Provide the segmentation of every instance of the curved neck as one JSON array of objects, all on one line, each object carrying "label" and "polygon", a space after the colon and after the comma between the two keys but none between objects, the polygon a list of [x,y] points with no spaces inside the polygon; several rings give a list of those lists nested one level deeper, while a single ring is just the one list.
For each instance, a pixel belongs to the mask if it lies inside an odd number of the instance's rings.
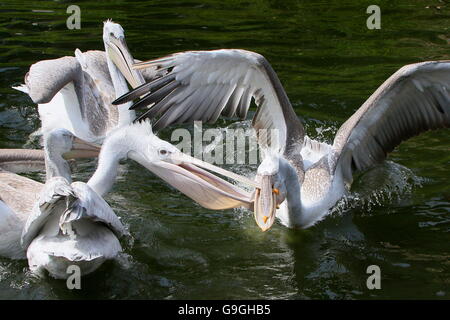
[{"label": "curved neck", "polygon": [[103,145],[99,157],[97,169],[93,175],[87,183],[98,195],[102,196],[106,194],[112,187],[116,179],[118,168],[119,162],[122,157],[115,149],[111,144],[106,144],[108,145]]},{"label": "curved neck", "polygon": [[55,152],[52,147],[45,147],[45,161],[46,177],[46,181],[54,177],[62,177],[66,179],[70,183],[72,182],[71,175],[71,170],[68,161],[65,160],[60,153]]},{"label": "curved neck", "polygon": [[299,177],[299,174],[303,174],[303,172],[298,172],[285,158],[280,158],[279,163],[279,170],[281,174],[285,179],[286,195],[285,201],[287,201],[288,212],[287,212],[289,221],[291,225],[298,225],[302,217],[301,188],[300,182],[302,177]]}]

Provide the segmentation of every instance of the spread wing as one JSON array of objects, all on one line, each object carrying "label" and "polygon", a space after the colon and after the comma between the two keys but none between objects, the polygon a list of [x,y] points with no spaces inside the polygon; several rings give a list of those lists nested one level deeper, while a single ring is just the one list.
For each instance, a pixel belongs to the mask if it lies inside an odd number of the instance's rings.
[{"label": "spread wing", "polygon": [[420,133],[431,129],[446,128],[450,127],[450,61],[432,61],[403,66],[378,88],[369,98],[339,129],[333,142],[333,158],[335,167],[340,166],[347,181],[352,181],[352,172],[356,170],[363,170],[385,159],[388,152],[392,151],[400,142]]},{"label": "spread wing", "polygon": [[[163,76],[145,84],[117,99],[114,103],[119,104],[144,96],[131,108],[135,109],[150,106],[137,120],[160,117],[153,127],[156,131],[172,124],[191,122],[196,120],[213,123],[222,115],[229,117],[237,116],[245,120],[253,97],[258,108],[253,120],[253,126],[257,131],[260,144],[275,147],[282,151],[290,148],[294,142],[302,143],[304,132],[302,124],[296,115],[282,86],[276,74],[266,59],[257,53],[243,50],[232,49],[228,50],[202,51],[193,51],[174,54],[163,58],[135,64],[135,68],[155,68],[161,72],[166,71]],[[271,138],[266,137],[272,133]]]}]

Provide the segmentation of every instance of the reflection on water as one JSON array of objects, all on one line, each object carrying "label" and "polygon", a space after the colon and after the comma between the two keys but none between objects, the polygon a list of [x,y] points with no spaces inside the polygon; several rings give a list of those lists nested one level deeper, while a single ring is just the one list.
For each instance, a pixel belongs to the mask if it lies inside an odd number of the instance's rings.
[{"label": "reflection on water", "polygon": [[[289,230],[277,224],[267,233],[260,232],[250,211],[239,209],[218,212],[206,210],[193,203],[132,162],[122,164],[117,183],[107,199],[129,228],[133,238],[122,242],[125,251],[118,261],[105,264],[100,270],[82,280],[82,291],[68,291],[64,282],[47,278],[38,280],[28,273],[26,261],[11,261],[0,257],[0,298],[46,299],[125,298],[175,299],[228,298],[323,298],[330,299],[353,298],[450,298],[450,192],[448,188],[448,173],[450,139],[448,131],[442,130],[415,137],[397,148],[388,162],[358,176],[348,198],[343,200],[324,221],[307,230]],[[18,147],[36,145],[29,136],[39,125],[35,107],[28,98],[9,87],[22,82],[30,64],[39,60],[74,54],[74,50],[102,49],[102,21],[110,17],[124,26],[129,46],[136,58],[147,59],[178,51],[225,48],[240,48],[256,51],[266,56],[278,74],[298,115],[303,118],[308,136],[330,143],[337,129],[386,78],[404,64],[431,59],[449,59],[449,6],[440,1],[379,1],[382,17],[381,31],[366,29],[366,1],[286,1],[228,2],[198,1],[104,1],[100,2],[76,1],[81,9],[81,30],[66,30],[66,3],[53,1],[21,1],[3,0],[0,5],[0,147]],[[380,265],[382,275],[381,290],[371,291],[366,288],[366,267],[372,264]],[[77,164],[76,179],[86,181],[95,168],[95,161],[84,161]],[[232,169],[250,177],[257,166],[243,165]],[[220,128],[233,128],[231,121],[221,121]],[[160,133],[162,138],[170,140],[170,131]],[[38,174],[32,176],[42,181],[45,176]]]}]

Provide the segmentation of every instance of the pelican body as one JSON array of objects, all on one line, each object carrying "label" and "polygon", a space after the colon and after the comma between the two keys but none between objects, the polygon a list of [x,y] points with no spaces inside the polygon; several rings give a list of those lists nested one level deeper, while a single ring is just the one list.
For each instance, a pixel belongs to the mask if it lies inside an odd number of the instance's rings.
[{"label": "pelican body", "polygon": [[[203,169],[214,170],[214,166],[190,157],[180,152],[177,148],[155,136],[148,120],[114,129],[106,138],[100,152],[97,169],[87,183],[79,182],[71,182],[69,166],[65,158],[91,157],[98,151],[88,143],[82,141],[63,128],[50,131],[44,139],[45,143],[44,153],[33,156],[39,166],[45,158],[47,177],[45,185],[11,172],[0,172],[0,249],[0,255],[12,258],[22,258],[26,252],[31,270],[39,273],[46,269],[54,278],[64,278],[68,276],[66,270],[69,265],[76,264],[81,268],[82,274],[90,273],[99,267],[105,260],[114,258],[121,250],[119,238],[128,233],[107,203],[102,198],[112,187],[115,181],[120,160],[129,158],[136,161],[177,189],[207,208],[214,209],[222,209],[242,206],[250,208],[252,202],[250,194],[243,190]],[[0,152],[0,159],[20,159],[20,155],[9,150]],[[222,169],[216,169],[222,174],[227,172]],[[5,233],[4,230],[12,230],[11,234]]]},{"label": "pelican body", "polygon": [[[73,141],[73,136],[65,130],[56,130],[45,141],[52,146],[52,152],[47,147],[43,150],[26,150],[4,149],[0,150],[0,255],[15,259],[27,258],[31,272],[42,274],[46,269],[53,278],[63,279],[68,277],[67,268],[74,265],[79,266],[82,276],[96,270],[105,260],[115,258],[122,250],[118,238],[129,233],[106,202],[86,184],[81,182],[71,183],[69,165],[63,156],[83,157],[93,150],[78,149],[81,144]],[[44,163],[47,170],[47,179],[45,185],[14,173],[24,171],[24,163],[28,171],[41,170]]]},{"label": "pelican body", "polygon": [[156,76],[157,72],[149,69],[149,72],[138,72],[130,67],[135,61],[131,56],[127,47],[123,28],[118,24],[109,20],[104,23],[103,36],[105,51],[92,50],[85,52],[75,49],[75,56],[68,56],[56,59],[39,61],[31,66],[25,77],[25,84],[13,88],[28,94],[34,103],[38,104],[38,110],[41,122],[41,133],[44,134],[54,129],[62,128],[68,130],[75,136],[85,141],[101,144],[108,133],[116,127],[129,124],[135,119],[135,112],[129,109],[129,103],[120,106],[112,105],[112,101],[117,97],[129,91],[127,81],[133,86],[143,83],[144,79],[151,80]]},{"label": "pelican body", "polygon": [[388,153],[403,140],[428,130],[450,127],[450,61],[428,61],[404,66],[383,83],[369,98],[339,129],[331,145],[315,141],[305,135],[303,126],[293,109],[279,79],[267,60],[261,54],[237,49],[224,49],[209,51],[192,51],[177,53],[163,58],[137,63],[132,67],[140,70],[150,67],[166,71],[161,77],[138,87],[113,102],[119,104],[139,99],[130,109],[136,109],[150,106],[137,119],[156,119],[154,129],[162,129],[170,125],[195,121],[215,122],[221,115],[229,117],[236,116],[245,120],[252,98],[258,107],[252,121],[264,158],[257,170],[256,179],[261,187],[256,189],[253,209],[257,223],[263,231],[269,229],[277,216],[283,225],[296,228],[307,228],[321,220],[346,193],[352,182],[354,172],[365,170],[385,159]]}]

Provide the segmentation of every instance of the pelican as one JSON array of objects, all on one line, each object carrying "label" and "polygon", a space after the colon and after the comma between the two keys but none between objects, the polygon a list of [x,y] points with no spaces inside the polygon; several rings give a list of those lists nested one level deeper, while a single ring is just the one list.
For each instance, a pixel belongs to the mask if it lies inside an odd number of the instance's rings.
[{"label": "pelican", "polygon": [[[25,249],[31,271],[39,273],[46,269],[54,278],[67,278],[67,267],[74,264],[79,266],[83,275],[94,271],[107,259],[113,259],[121,250],[118,238],[128,233],[112,210],[102,198],[111,188],[115,180],[120,159],[128,158],[133,159],[200,204],[211,209],[221,209],[242,206],[250,208],[252,204],[251,194],[212,174],[199,166],[227,176],[227,171],[183,154],[177,148],[155,136],[148,120],[114,129],[106,138],[100,152],[97,169],[87,183],[79,182],[71,183],[70,172],[66,158],[93,157],[98,150],[90,144],[73,137],[71,133],[64,129],[54,129],[45,138],[45,158],[47,177],[46,185],[4,170],[0,174],[0,255],[15,258],[21,258]],[[20,160],[20,155],[8,150],[0,152],[2,158]],[[43,157],[41,152],[33,157],[34,162],[41,164]],[[240,179],[245,183],[245,178],[229,172],[229,177]],[[23,155],[23,161],[31,162]]]},{"label": "pelican", "polygon": [[151,67],[166,71],[165,76],[140,86],[112,103],[123,103],[144,96],[130,108],[134,109],[151,105],[138,119],[160,117],[153,127],[156,131],[172,124],[200,120],[214,123],[220,115],[246,117],[252,97],[258,107],[251,124],[258,135],[258,142],[264,153],[264,158],[257,170],[256,178],[262,186],[256,190],[254,206],[255,220],[263,232],[272,226],[276,216],[284,226],[295,228],[307,228],[324,218],[327,213],[348,191],[355,171],[362,171],[382,161],[401,141],[430,129],[450,127],[450,61],[428,61],[404,66],[387,79],[349,119],[340,127],[331,145],[313,140],[306,136],[301,122],[295,113],[279,79],[269,63],[262,55],[244,50],[230,49],[230,50],[196,51],[178,53],[162,58],[134,64],[133,68],[140,69]]},{"label": "pelican", "polygon": [[[59,129],[51,131],[45,142],[48,146],[43,150],[26,150],[4,149],[0,151],[0,255],[15,259],[27,258],[31,271],[41,275],[45,269],[52,276],[61,280],[68,277],[67,269],[71,265],[79,265],[82,276],[97,269],[105,260],[114,258],[122,250],[118,238],[128,233],[118,218],[106,202],[86,184],[80,182],[70,183],[70,167],[63,157],[72,158],[90,157],[99,151],[86,143],[87,148],[82,148],[83,144],[74,140],[72,135],[67,130]],[[46,184],[40,183],[12,172],[41,170],[43,162],[47,170]],[[47,148],[51,143],[52,149]]]},{"label": "pelican", "polygon": [[[20,245],[21,232],[27,217],[26,207],[30,207],[35,196],[34,188],[38,185],[35,181],[19,176],[12,172],[26,172],[39,171],[45,168],[44,152],[42,150],[20,149],[1,149],[0,154],[0,255],[14,259],[24,258],[25,254]],[[21,193],[17,194],[20,198],[16,198],[14,190],[16,185],[20,185]],[[14,177],[13,182],[13,186],[9,187],[7,182],[9,177]],[[8,198],[14,205],[7,206]]]},{"label": "pelican", "polygon": [[110,104],[115,98],[129,91],[127,81],[133,86],[143,83],[145,79],[151,79],[158,73],[154,71],[141,73],[129,67],[135,62],[131,56],[126,44],[123,27],[109,20],[104,23],[103,38],[105,52],[93,50],[82,53],[79,49],[75,49],[75,57],[68,56],[56,59],[40,61],[32,65],[25,77],[25,84],[13,88],[28,94],[34,103],[38,104],[39,115],[42,123],[41,134],[59,128],[64,128],[80,139],[89,142],[101,143],[107,134],[118,126],[129,124],[135,119],[134,111],[129,111],[129,105],[117,106]]}]

